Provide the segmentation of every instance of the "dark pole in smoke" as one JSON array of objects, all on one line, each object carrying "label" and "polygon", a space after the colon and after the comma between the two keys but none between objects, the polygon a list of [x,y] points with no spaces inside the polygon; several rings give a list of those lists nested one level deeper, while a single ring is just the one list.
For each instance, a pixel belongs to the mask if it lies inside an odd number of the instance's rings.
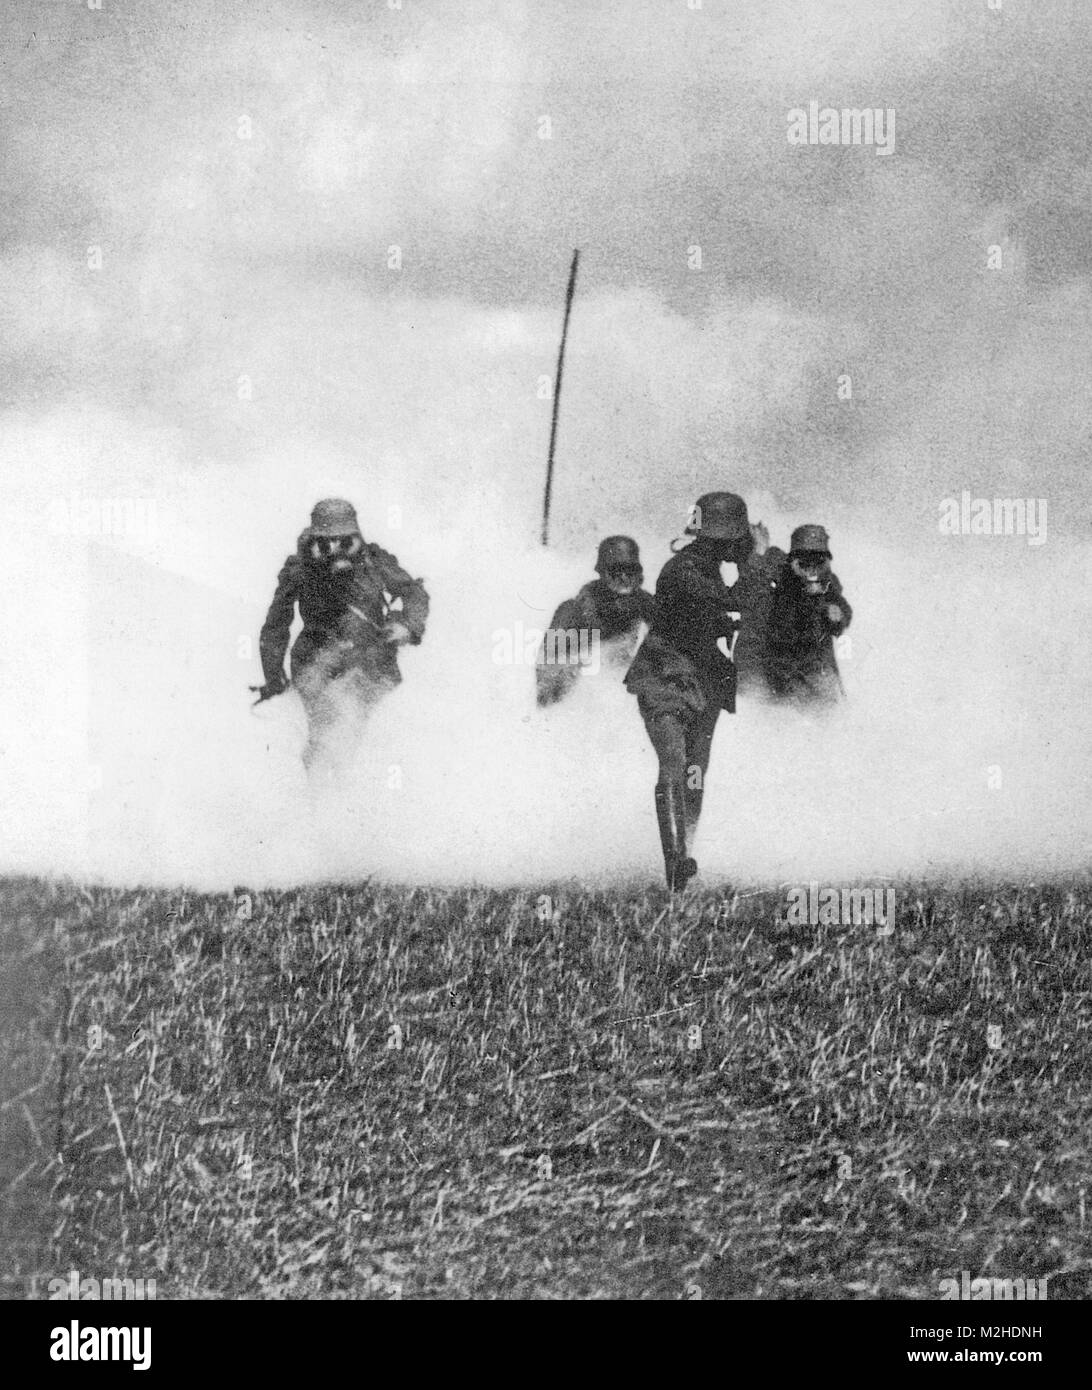
[{"label": "dark pole in smoke", "polygon": [[553,395],[551,425],[543,509],[542,545],[547,547],[554,458],[565,349],[569,321],[574,293],[579,255],[579,249],[574,249],[566,295],[566,301]]}]

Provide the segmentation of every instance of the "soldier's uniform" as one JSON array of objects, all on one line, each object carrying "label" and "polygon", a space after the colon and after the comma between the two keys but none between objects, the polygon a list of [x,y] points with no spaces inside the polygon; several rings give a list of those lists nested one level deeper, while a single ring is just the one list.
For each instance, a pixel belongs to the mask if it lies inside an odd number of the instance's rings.
[{"label": "soldier's uniform", "polygon": [[843,694],[833,640],[849,627],[853,610],[843,594],[839,579],[830,569],[829,535],[822,526],[811,524],[796,528],[792,536],[790,553],[780,567],[767,624],[764,658],[764,677],[774,700],[826,704],[837,702]]},{"label": "soldier's uniform", "polygon": [[363,541],[352,505],[339,499],[326,499],[315,506],[310,525],[300,536],[296,552],[284,562],[259,640],[264,679],[263,698],[279,693],[289,684],[283,671],[296,604],[304,627],[291,649],[291,677],[307,709],[311,739],[304,759],[309,762],[323,729],[337,718],[337,697],[349,692],[357,703],[367,707],[402,681],[397,662],[397,646],[422,641],[430,603],[422,583],[403,570],[395,557],[378,546]]},{"label": "soldier's uniform", "polygon": [[536,698],[539,706],[548,706],[561,700],[571,691],[580,671],[579,642],[562,634],[598,633],[598,643],[612,643],[613,659],[625,666],[633,656],[642,623],[651,624],[655,606],[653,596],[641,588],[643,574],[637,544],[627,536],[607,537],[598,548],[596,570],[599,578],[584,585],[575,597],[564,601],[556,611],[541,646],[536,667]]},{"label": "soldier's uniform", "polygon": [[698,825],[714,729],[721,710],[735,711],[736,673],[732,660],[717,646],[721,638],[729,648],[738,625],[733,591],[724,584],[719,567],[729,560],[742,567],[755,545],[742,498],[727,492],[700,497],[687,533],[697,538],[664,565],[657,582],[653,623],[626,677],[626,686],[635,696],[660,765],[655,799],[668,886],[681,887],[698,869],[686,848]]},{"label": "soldier's uniform", "polygon": [[756,551],[738,566],[738,578],[730,591],[735,609],[740,613],[740,626],[732,653],[737,675],[737,691],[742,694],[754,693],[761,694],[766,692],[765,656],[769,618],[781,571],[787,557],[783,550],[770,546],[761,555]]}]

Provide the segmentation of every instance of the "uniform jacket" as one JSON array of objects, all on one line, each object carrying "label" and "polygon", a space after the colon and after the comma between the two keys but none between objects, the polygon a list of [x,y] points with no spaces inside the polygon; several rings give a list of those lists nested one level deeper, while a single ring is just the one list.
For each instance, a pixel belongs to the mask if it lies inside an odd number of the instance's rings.
[{"label": "uniform jacket", "polygon": [[[575,597],[564,601],[557,609],[551,621],[550,631],[599,632],[599,641],[605,642],[631,635],[635,643],[641,622],[651,624],[655,610],[655,599],[644,589],[624,598],[614,594],[600,578],[583,586]],[[537,703],[543,706],[557,702],[569,692],[578,676],[580,667],[572,655],[566,664],[547,660],[546,639],[544,638],[536,668]],[[559,650],[571,653],[571,642]]]},{"label": "uniform jacket", "polygon": [[331,667],[331,675],[356,665],[395,684],[400,680],[395,646],[381,635],[392,601],[401,598],[402,608],[390,614],[408,627],[412,644],[421,642],[430,603],[422,582],[411,577],[391,554],[375,544],[365,543],[353,562],[353,570],[336,574],[307,556],[304,536],[296,553],[288,557],[279,574],[276,591],[260,634],[260,656],[267,683],[282,672],[296,604],[304,626],[291,651],[294,677],[321,654],[328,660],[331,653],[341,653]]},{"label": "uniform jacket", "polygon": [[740,629],[732,652],[740,690],[762,686],[764,682],[764,659],[769,615],[782,568],[787,557],[784,551],[771,546],[760,556],[754,553],[740,566],[737,582],[730,588],[733,606],[741,614]]},{"label": "uniform jacket", "polygon": [[[842,693],[833,640],[848,627],[852,618],[852,609],[842,593],[842,586],[836,575],[831,574],[828,590],[824,595],[808,596],[786,559],[781,569],[768,617],[764,661],[766,681],[771,692],[776,698],[837,699]],[[843,616],[838,622],[831,622],[826,614],[828,604],[837,604]]]},{"label": "uniform jacket", "polygon": [[672,714],[684,718],[703,711],[711,704],[735,712],[735,668],[717,646],[718,638],[727,638],[729,647],[738,622],[730,615],[736,608],[731,591],[722,580],[719,562],[698,544],[691,544],[670,559],[660,572],[655,593],[656,607],[653,622],[624,681],[631,693],[637,695],[646,715]]}]

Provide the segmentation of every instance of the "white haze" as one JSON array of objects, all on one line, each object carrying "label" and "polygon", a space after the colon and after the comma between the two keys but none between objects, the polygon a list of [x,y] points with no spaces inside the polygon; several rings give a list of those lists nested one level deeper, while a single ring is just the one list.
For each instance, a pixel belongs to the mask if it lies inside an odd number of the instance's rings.
[{"label": "white haze", "polygon": [[[678,513],[639,522],[640,496],[614,504],[626,466],[625,438],[578,488],[569,455],[560,456],[555,505],[584,540],[546,553],[534,541],[541,476],[530,468],[522,481],[473,404],[474,366],[450,364],[451,394],[467,388],[467,405],[444,418],[480,481],[435,483],[433,454],[418,438],[374,440],[374,456],[394,459],[386,474],[316,449],[274,451],[246,466],[192,468],[171,455],[178,442],[115,417],[79,416],[8,426],[9,496],[20,504],[4,560],[5,591],[34,595],[8,610],[3,708],[5,867],[127,882],[229,887],[334,878],[537,885],[556,878],[656,880],[660,871],[652,795],[657,769],[635,705],[606,661],[558,711],[535,710],[532,666],[495,664],[496,631],[545,627],[555,604],[590,577],[596,536],[622,528],[638,535],[650,585],[696,489],[733,483],[716,469],[677,485]],[[820,518],[832,529],[836,569],[855,608],[851,653],[842,663],[849,699],[833,718],[817,720],[747,702],[718,726],[698,854],[706,879],[739,883],[977,871],[1038,874],[1075,868],[1088,860],[1089,719],[1082,662],[1090,634],[1084,551],[1064,535],[1032,548],[1023,537],[940,537],[934,516],[908,535],[878,508],[779,513],[771,496],[750,491],[751,508],[783,546],[793,523]],[[403,684],[375,713],[361,748],[336,780],[306,779],[299,760],[305,722],[295,694],[250,711],[246,685],[260,680],[256,636],[280,565],[318,494],[353,496],[365,529],[426,580],[433,604],[425,643],[402,654]],[[91,496],[154,498],[156,535],[128,539],[51,535],[45,503]],[[540,434],[545,417],[532,392],[519,425]],[[594,524],[572,519],[573,495],[594,515]],[[402,507],[401,528],[388,528],[390,507]]]},{"label": "white haze", "polygon": [[[591,577],[597,539],[621,530],[640,540],[649,588],[698,493],[739,489],[782,547],[796,522],[823,521],[854,613],[844,706],[824,722],[741,702],[718,726],[697,856],[709,883],[976,873],[1043,875],[1087,866],[1090,844],[1088,362],[1092,347],[1084,70],[1089,12],[1055,4],[1003,11],[913,0],[886,13],[871,0],[686,5],[446,0],[396,11],[351,0],[275,0],[228,15],[221,3],[47,7],[15,0],[0,17],[10,71],[0,235],[0,482],[4,643],[0,647],[0,870],[215,888],[338,879],[513,884],[660,880],[652,793],[657,767],[633,701],[607,666],[558,711],[535,710],[531,666],[494,664],[495,631],[544,626],[557,603]],[[321,495],[351,497],[366,533],[426,580],[433,607],[424,643],[401,654],[404,683],[375,713],[361,747],[332,784],[303,777],[303,715],[294,693],[250,711],[259,629],[280,565]],[[811,99],[897,109],[897,152],[788,148],[784,112]],[[939,504],[966,488],[974,497],[1047,499],[1048,538],[938,535]],[[561,417],[551,550],[536,544],[550,409],[538,386],[552,375],[568,256],[582,249]],[[72,499],[135,504],[144,529],[129,537],[64,534],[58,508]],[[1050,104],[1049,150],[1028,114]],[[1003,273],[984,269],[992,244],[1004,247]],[[836,397],[841,373],[853,376],[852,401]]]}]

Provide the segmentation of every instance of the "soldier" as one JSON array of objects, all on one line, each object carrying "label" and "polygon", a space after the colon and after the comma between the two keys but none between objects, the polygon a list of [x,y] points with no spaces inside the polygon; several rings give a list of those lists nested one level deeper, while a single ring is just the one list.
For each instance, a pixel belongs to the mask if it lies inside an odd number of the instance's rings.
[{"label": "soldier", "polygon": [[[615,657],[627,665],[635,650],[641,623],[650,624],[654,609],[654,597],[642,588],[643,574],[637,543],[627,536],[611,536],[600,542],[595,569],[600,578],[583,586],[575,598],[564,601],[556,611],[542,645],[536,667],[536,696],[539,707],[557,703],[572,690],[581,668],[581,649],[586,653],[590,641],[615,643]],[[594,639],[580,634],[599,634]]]},{"label": "soldier", "polygon": [[764,669],[769,692],[777,700],[824,704],[836,703],[844,694],[832,641],[847,629],[852,619],[852,609],[842,593],[841,583],[830,567],[832,559],[827,531],[819,524],[800,525],[792,534],[790,552],[779,573],[769,613],[765,642]]},{"label": "soldier", "polygon": [[717,645],[722,638],[729,643],[738,626],[736,602],[721,576],[720,565],[729,561],[742,568],[756,544],[743,498],[731,493],[710,493],[699,498],[685,533],[696,538],[664,564],[656,584],[654,621],[626,677],[626,687],[637,696],[639,709],[660,763],[655,798],[667,883],[671,889],[682,888],[698,867],[686,851],[699,819],[714,729],[721,709],[734,713],[736,684],[734,663]]},{"label": "soldier", "polygon": [[750,527],[755,547],[738,567],[738,579],[731,589],[733,604],[740,614],[740,626],[732,652],[737,676],[737,692],[742,695],[766,695],[767,687],[764,663],[767,625],[778,577],[786,558],[785,551],[769,545],[769,534],[765,525],[759,521]]},{"label": "soldier", "polygon": [[[309,767],[321,745],[324,731],[335,723],[348,695],[356,708],[363,712],[401,681],[396,655],[398,646],[421,642],[430,603],[421,581],[411,578],[393,555],[363,540],[353,506],[343,499],[324,499],[313,508],[310,526],[300,534],[296,552],[288,557],[279,574],[276,591],[260,634],[260,651],[265,684],[257,688],[260,700],[271,698],[288,687],[284,664],[296,604],[304,626],[291,650],[292,679],[308,713],[309,739],[303,760]],[[391,605],[400,599],[401,610]]]}]

